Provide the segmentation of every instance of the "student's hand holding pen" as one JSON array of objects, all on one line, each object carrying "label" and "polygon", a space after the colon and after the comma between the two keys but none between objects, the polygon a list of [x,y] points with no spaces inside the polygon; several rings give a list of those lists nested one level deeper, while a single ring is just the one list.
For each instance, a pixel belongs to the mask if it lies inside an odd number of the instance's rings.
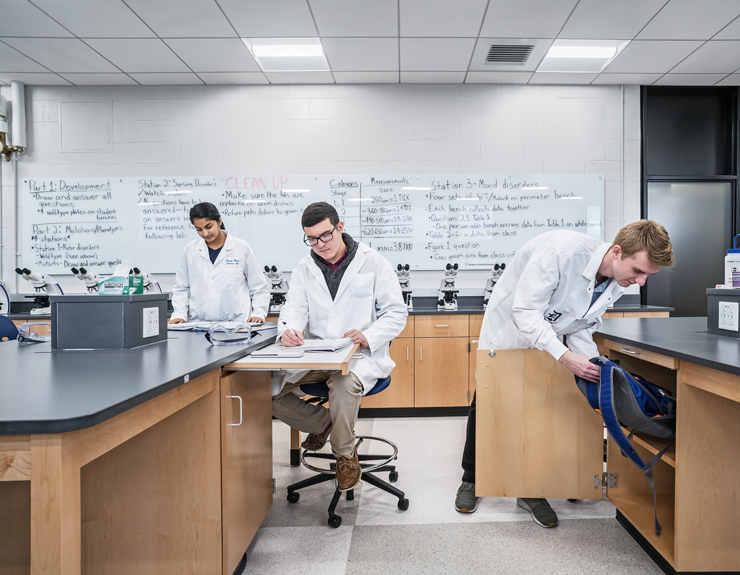
[{"label": "student's hand holding pen", "polygon": [[303,344],[303,339],[302,335],[299,331],[292,329],[287,326],[287,323],[281,320],[286,329],[281,336],[281,340],[282,344],[286,347],[293,347],[298,346]]}]

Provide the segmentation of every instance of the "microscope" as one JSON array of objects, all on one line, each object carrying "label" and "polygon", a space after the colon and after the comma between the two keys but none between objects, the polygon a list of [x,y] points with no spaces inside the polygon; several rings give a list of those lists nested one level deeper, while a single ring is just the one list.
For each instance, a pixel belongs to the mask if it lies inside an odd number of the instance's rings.
[{"label": "microscope", "polygon": [[483,303],[485,309],[491,296],[493,290],[496,284],[499,280],[505,269],[505,264],[495,264],[491,272],[491,276],[487,279]]},{"label": "microscope", "polygon": [[403,265],[398,263],[396,273],[402,292],[403,299],[407,307],[408,311],[413,311],[412,296],[412,291],[410,288],[410,277],[409,272],[410,268],[409,264]]},{"label": "microscope", "polygon": [[38,295],[30,296],[25,296],[34,298],[34,301],[39,307],[31,309],[31,314],[36,315],[51,314],[49,296],[52,295],[64,295],[61,287],[52,277],[36,272],[32,272],[27,268],[16,268],[16,272],[27,281],[31,281]]},{"label": "microscope", "polygon": [[288,291],[288,282],[282,278],[281,273],[274,264],[272,267],[268,266],[264,267],[266,277],[271,284],[270,292],[271,296],[269,307],[269,313],[279,313],[286,300],[286,295]]},{"label": "microscope", "polygon": [[86,269],[82,267],[78,269],[73,267],[71,270],[74,275],[80,280],[84,282],[87,289],[87,294],[98,294],[98,285],[100,281],[100,277],[96,274],[90,273]]},{"label": "microscope", "polygon": [[143,284],[144,292],[157,293],[163,293],[160,284],[155,280],[151,274],[147,272],[142,272],[139,268],[135,267],[130,271],[135,275],[142,275],[144,278]]},{"label": "microscope", "polygon": [[459,290],[454,288],[458,269],[458,263],[452,264],[448,263],[446,266],[445,275],[441,281],[438,293],[438,310],[443,311],[455,311],[458,309],[457,296]]},{"label": "microscope", "polygon": [[8,294],[2,282],[0,282],[0,315],[6,315],[10,313],[10,302]]}]

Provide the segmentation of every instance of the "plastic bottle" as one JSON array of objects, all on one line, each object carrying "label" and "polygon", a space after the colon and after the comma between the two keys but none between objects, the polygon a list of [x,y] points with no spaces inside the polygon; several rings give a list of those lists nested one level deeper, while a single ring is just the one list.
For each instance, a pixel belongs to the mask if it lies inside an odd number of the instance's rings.
[{"label": "plastic bottle", "polygon": [[725,259],[725,288],[740,288],[740,249],[737,248],[737,239],[740,235],[739,233],[733,240],[733,249],[728,249]]}]

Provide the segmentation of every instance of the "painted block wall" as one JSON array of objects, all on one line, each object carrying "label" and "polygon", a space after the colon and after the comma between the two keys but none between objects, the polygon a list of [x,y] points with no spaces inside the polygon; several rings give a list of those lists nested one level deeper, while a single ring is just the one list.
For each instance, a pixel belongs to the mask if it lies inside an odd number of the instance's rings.
[{"label": "painted block wall", "polygon": [[[26,86],[28,153],[19,156],[17,177],[61,177],[285,174],[422,173],[596,173],[605,175],[605,240],[610,241],[622,225],[640,219],[640,155],[639,86],[624,86],[623,124],[620,86],[367,84],[363,85],[185,86],[88,87]],[[60,102],[110,102],[112,111],[111,152],[61,152]],[[15,228],[23,224],[15,218],[12,165],[2,160],[3,215],[2,219],[3,281],[15,292]],[[482,293],[488,272],[474,271],[460,273],[457,286]],[[416,272],[412,278],[414,288],[437,288],[442,273]],[[73,292],[82,291],[82,283],[70,276],[58,279]],[[174,275],[160,277],[164,289],[171,289]],[[30,283],[20,280],[19,292],[32,292]],[[10,88],[2,87],[2,94],[10,99]],[[269,261],[269,254],[257,254],[262,261]]]}]

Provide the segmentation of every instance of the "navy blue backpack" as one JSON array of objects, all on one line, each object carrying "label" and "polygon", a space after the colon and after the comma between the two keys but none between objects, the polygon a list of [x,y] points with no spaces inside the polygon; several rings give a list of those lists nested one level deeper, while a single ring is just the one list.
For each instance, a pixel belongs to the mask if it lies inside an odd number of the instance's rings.
[{"label": "navy blue backpack", "polygon": [[[590,361],[600,366],[600,382],[596,383],[585,380],[576,376],[576,384],[594,410],[601,415],[608,432],[620,448],[623,456],[629,457],[647,477],[653,493],[655,509],[655,533],[660,537],[661,527],[657,518],[657,501],[652,468],[673,443],[675,439],[675,398],[671,396],[668,390],[653,384],[641,377],[630,373],[604,357],[597,357]],[[629,442],[636,430],[658,438],[674,440],[645,464]],[[630,434],[626,437],[621,427],[630,428]]]}]

